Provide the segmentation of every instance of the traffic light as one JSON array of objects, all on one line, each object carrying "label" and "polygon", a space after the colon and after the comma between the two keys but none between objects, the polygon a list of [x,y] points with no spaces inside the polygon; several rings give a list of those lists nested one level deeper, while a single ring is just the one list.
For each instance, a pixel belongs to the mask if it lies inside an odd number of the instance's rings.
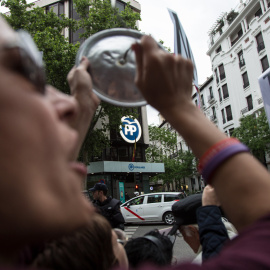
[{"label": "traffic light", "polygon": [[135,190],[138,191],[139,187],[136,183],[135,188]]}]

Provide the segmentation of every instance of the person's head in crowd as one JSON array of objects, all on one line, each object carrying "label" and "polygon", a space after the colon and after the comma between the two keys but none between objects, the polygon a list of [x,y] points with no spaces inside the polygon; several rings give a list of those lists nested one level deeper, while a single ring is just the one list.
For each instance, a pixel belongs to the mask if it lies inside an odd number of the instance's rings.
[{"label": "person's head in crowd", "polygon": [[[52,238],[86,225],[91,219],[94,209],[84,197],[81,192],[81,181],[85,176],[86,171],[84,166],[74,161],[74,150],[78,145],[78,132],[70,126],[68,119],[75,117],[78,112],[76,102],[62,103],[62,106],[57,106],[47,97],[44,80],[42,78],[42,68],[36,60],[40,55],[39,51],[33,49],[31,37],[22,37],[16,32],[11,29],[0,15],[0,106],[1,110],[0,117],[0,147],[1,151],[0,160],[1,179],[0,194],[0,252],[7,259],[15,253],[24,245]],[[78,72],[87,74],[88,60],[83,60],[78,68]]]},{"label": "person's head in crowd", "polygon": [[133,268],[137,267],[142,264],[149,263],[154,264],[159,266],[163,266],[170,265],[172,260],[173,250],[173,244],[169,238],[165,235],[161,234],[158,230],[153,230],[146,234],[142,237],[131,239],[126,243],[125,248],[129,263],[130,267]]},{"label": "person's head in crowd", "polygon": [[42,253],[40,253],[33,263],[34,267],[49,269],[62,270],[86,269],[93,270],[107,270],[118,265],[123,269],[128,269],[128,262],[123,245],[117,242],[117,236],[107,220],[102,215],[94,214],[91,221],[87,227],[78,230],[59,239],[55,240],[47,245]]},{"label": "person's head in crowd", "polygon": [[107,199],[107,195],[108,189],[106,184],[102,183],[96,183],[93,188],[90,188],[89,191],[92,192],[93,198],[95,200],[102,202]]}]

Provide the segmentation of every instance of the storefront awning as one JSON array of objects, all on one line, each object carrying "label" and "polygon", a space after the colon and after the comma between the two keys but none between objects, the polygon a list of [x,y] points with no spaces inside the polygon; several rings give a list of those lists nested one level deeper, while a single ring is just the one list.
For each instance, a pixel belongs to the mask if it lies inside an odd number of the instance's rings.
[{"label": "storefront awning", "polygon": [[131,162],[109,161],[100,161],[98,162],[92,162],[87,168],[87,170],[88,174],[103,173],[147,173],[152,174],[152,173],[156,174],[165,172],[164,165],[164,163],[157,163],[135,162]]}]

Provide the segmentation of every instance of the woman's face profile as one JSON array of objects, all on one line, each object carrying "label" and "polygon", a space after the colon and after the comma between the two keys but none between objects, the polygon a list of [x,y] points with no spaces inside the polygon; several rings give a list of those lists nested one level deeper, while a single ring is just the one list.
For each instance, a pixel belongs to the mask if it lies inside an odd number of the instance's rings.
[{"label": "woman's face profile", "polygon": [[76,103],[67,101],[63,97],[61,102],[51,103],[50,93],[41,94],[29,80],[22,74],[23,66],[23,61],[19,51],[16,47],[9,48],[10,44],[16,42],[16,34],[0,16],[0,18],[0,119],[0,147],[1,151],[0,160],[1,181],[0,186],[0,219],[5,222],[0,223],[0,242],[8,241],[11,246],[14,242],[23,244],[27,241],[42,239],[70,231],[87,223],[93,210],[91,206],[81,193],[81,181],[85,176],[78,163],[74,162],[71,157],[77,142],[78,136],[77,132],[69,127],[66,121],[66,115],[71,116],[76,113]]}]

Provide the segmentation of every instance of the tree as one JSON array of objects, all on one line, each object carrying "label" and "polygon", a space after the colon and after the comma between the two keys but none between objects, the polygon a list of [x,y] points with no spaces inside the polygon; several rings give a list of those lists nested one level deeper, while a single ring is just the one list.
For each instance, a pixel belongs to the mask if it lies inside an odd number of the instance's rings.
[{"label": "tree", "polygon": [[195,157],[192,152],[188,150],[188,151],[180,151],[177,158],[180,165],[177,173],[175,178],[178,180],[178,185],[181,186],[181,179],[183,179],[183,184],[186,185],[185,180],[186,177],[190,177],[195,174],[196,174],[197,170],[197,163]]},{"label": "tree", "polygon": [[76,22],[63,16],[58,17],[53,11],[46,13],[44,12],[44,8],[38,7],[33,8],[34,3],[27,4],[26,0],[2,0],[1,5],[9,8],[11,14],[7,15],[2,14],[10,25],[16,30],[23,29],[29,32],[32,36],[39,50],[43,52],[43,58],[45,66],[47,81],[50,84],[66,93],[69,93],[69,89],[66,77],[69,71],[74,64],[74,61],[79,45],[70,44],[66,38],[61,34],[65,28],[76,29]]},{"label": "tree", "polygon": [[[185,180],[186,177],[190,177],[195,174],[197,170],[196,161],[195,157],[191,151],[177,151],[177,140],[176,133],[167,128],[161,128],[151,125],[153,126],[149,126],[149,134],[150,144],[146,152],[146,158],[147,162],[159,162],[164,163],[165,172],[162,176],[163,183],[169,187],[169,184],[175,180],[179,189],[181,185],[186,185]],[[159,179],[159,175],[151,179],[155,181]]]},{"label": "tree", "polygon": [[269,126],[266,115],[264,110],[262,110],[257,117],[253,114],[248,116],[245,116],[240,119],[240,126],[234,130],[232,136],[237,138],[246,145],[248,146],[254,156],[260,160],[265,165],[265,153],[268,153],[270,149],[270,131]]},{"label": "tree", "polygon": [[[165,172],[162,176],[163,183],[169,187],[169,185],[173,180],[177,169],[177,165],[176,160],[171,158],[171,156],[175,150],[177,141],[176,134],[171,132],[168,128],[160,128],[156,126],[150,125],[149,128],[149,138],[150,142],[149,146],[146,150],[146,161],[149,162],[164,163]],[[152,178],[153,181],[157,181],[160,177],[158,176]]]},{"label": "tree", "polygon": [[[8,22],[15,30],[20,29],[27,30],[33,37],[40,51],[42,51],[45,64],[47,78],[47,82],[64,92],[68,93],[69,89],[66,78],[69,71],[75,63],[75,59],[79,44],[71,44],[62,34],[65,28],[74,31],[82,27],[85,30],[81,37],[88,37],[99,31],[110,28],[119,27],[125,27],[136,29],[136,21],[140,19],[140,15],[132,11],[129,4],[126,6],[125,10],[119,13],[118,9],[112,8],[109,0],[73,0],[77,10],[81,17],[81,21],[77,21],[67,18],[63,14],[59,17],[52,11],[46,13],[42,7],[33,7],[34,4],[27,4],[26,0],[2,0],[1,5],[9,8],[10,14],[4,16]],[[115,129],[119,130],[120,123],[122,115],[128,115],[137,116],[136,109],[132,110],[128,108],[121,108],[102,102],[95,115],[88,132],[80,154],[80,158],[84,163],[88,164],[92,157],[101,155],[103,149],[109,146],[109,138],[110,130]]]},{"label": "tree", "polygon": [[[124,11],[120,12],[117,8],[112,8],[110,0],[73,0],[78,14],[80,14],[81,19],[78,23],[78,27],[84,29],[84,32],[79,36],[86,38],[104,29],[117,28],[125,27],[126,28],[137,29],[136,22],[140,19],[140,15],[132,10],[128,3]],[[102,150],[109,146],[108,134],[110,130],[119,130],[121,117],[125,115],[130,115],[134,117],[138,115],[136,109],[122,108],[118,107],[102,102],[92,122],[84,143],[81,154],[82,160],[86,163],[90,162],[91,157],[100,155]],[[96,126],[97,122],[101,123],[102,128],[97,128]]]}]

